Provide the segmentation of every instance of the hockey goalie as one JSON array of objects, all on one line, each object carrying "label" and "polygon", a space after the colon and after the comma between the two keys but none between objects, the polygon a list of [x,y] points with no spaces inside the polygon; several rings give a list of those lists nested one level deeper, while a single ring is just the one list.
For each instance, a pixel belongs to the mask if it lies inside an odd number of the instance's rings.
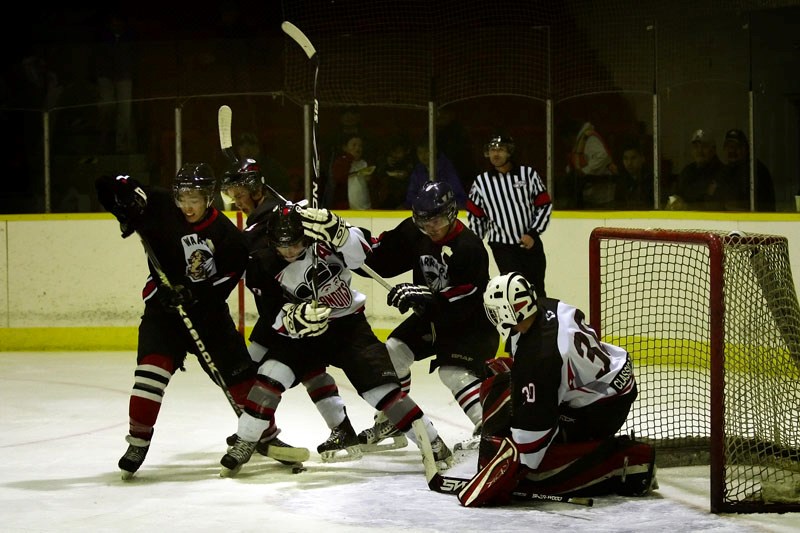
[{"label": "hockey goalie", "polygon": [[458,494],[460,504],[470,507],[508,504],[515,493],[535,493],[564,496],[643,495],[656,488],[653,447],[624,436],[615,436],[623,424],[637,395],[637,387],[629,354],[622,348],[600,341],[580,310],[556,299],[537,297],[531,284],[519,273],[509,273],[491,279],[484,294],[484,304],[488,316],[503,337],[509,339],[511,356],[488,361],[493,374],[482,383],[483,424],[477,473]]}]

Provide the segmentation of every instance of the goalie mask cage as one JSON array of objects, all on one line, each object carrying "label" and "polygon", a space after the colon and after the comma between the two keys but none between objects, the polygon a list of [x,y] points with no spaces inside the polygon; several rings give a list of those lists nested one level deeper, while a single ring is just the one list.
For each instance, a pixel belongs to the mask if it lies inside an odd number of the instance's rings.
[{"label": "goalie mask cage", "polygon": [[800,312],[791,273],[786,237],[762,234],[733,235],[722,231],[597,228],[590,235],[590,310],[592,323],[603,340],[624,347],[632,354],[639,393],[622,431],[655,446],[658,467],[710,464],[710,508],[713,513],[732,512],[744,513],[800,511]]}]

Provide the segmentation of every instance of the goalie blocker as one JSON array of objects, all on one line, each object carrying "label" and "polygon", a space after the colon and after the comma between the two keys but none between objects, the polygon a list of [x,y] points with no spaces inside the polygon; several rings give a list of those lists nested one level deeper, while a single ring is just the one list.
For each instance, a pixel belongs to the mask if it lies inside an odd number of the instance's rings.
[{"label": "goalie blocker", "polygon": [[569,498],[616,494],[626,496],[641,496],[658,487],[655,482],[655,451],[653,447],[626,436],[614,436],[599,440],[570,443],[552,443],[538,468],[532,471],[519,463],[519,453],[510,437],[511,406],[508,401],[510,380],[509,371],[485,379],[481,389],[481,401],[484,407],[484,421],[478,460],[479,473],[459,492],[459,499],[464,506],[504,505],[516,494],[533,494],[558,496]]}]

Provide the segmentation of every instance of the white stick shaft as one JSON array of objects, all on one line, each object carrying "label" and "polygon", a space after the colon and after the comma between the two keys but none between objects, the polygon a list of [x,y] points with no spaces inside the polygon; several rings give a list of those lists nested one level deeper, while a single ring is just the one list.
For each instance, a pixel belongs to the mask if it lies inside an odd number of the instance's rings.
[{"label": "white stick shaft", "polygon": [[365,264],[362,264],[360,268],[371,277],[386,289],[391,291],[394,287],[387,281],[373,270],[372,268]]}]

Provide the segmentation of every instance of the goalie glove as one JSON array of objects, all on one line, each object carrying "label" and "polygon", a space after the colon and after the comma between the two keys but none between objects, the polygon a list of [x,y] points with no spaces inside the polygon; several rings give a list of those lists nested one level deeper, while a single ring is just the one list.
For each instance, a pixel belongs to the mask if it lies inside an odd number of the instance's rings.
[{"label": "goalie glove", "polygon": [[296,207],[297,211],[300,216],[301,221],[305,235],[313,239],[330,243],[336,248],[340,248],[345,244],[349,237],[349,231],[346,221],[326,209],[322,209],[302,207]]},{"label": "goalie glove", "polygon": [[433,299],[433,294],[427,286],[417,285],[406,283],[401,283],[393,287],[389,292],[387,296],[387,304],[398,308],[401,313],[406,313],[409,309],[413,309],[418,315],[424,314],[428,305]]},{"label": "goalie glove", "polygon": [[289,334],[293,337],[299,338],[317,336],[322,334],[328,329],[328,320],[331,310],[330,308],[319,304],[315,306],[307,302],[296,304],[288,303],[283,306],[284,316],[282,320],[284,326]]},{"label": "goalie glove", "polygon": [[163,307],[168,310],[173,311],[177,311],[178,306],[186,307],[190,306],[196,302],[190,290],[182,285],[167,286],[162,284],[157,287],[156,296]]},{"label": "goalie glove", "polygon": [[115,216],[119,222],[123,238],[127,237],[133,233],[138,222],[142,220],[147,203],[147,195],[135,180],[125,175],[120,175],[115,177],[107,176],[102,176],[96,180],[95,185],[99,201],[104,208]]}]

